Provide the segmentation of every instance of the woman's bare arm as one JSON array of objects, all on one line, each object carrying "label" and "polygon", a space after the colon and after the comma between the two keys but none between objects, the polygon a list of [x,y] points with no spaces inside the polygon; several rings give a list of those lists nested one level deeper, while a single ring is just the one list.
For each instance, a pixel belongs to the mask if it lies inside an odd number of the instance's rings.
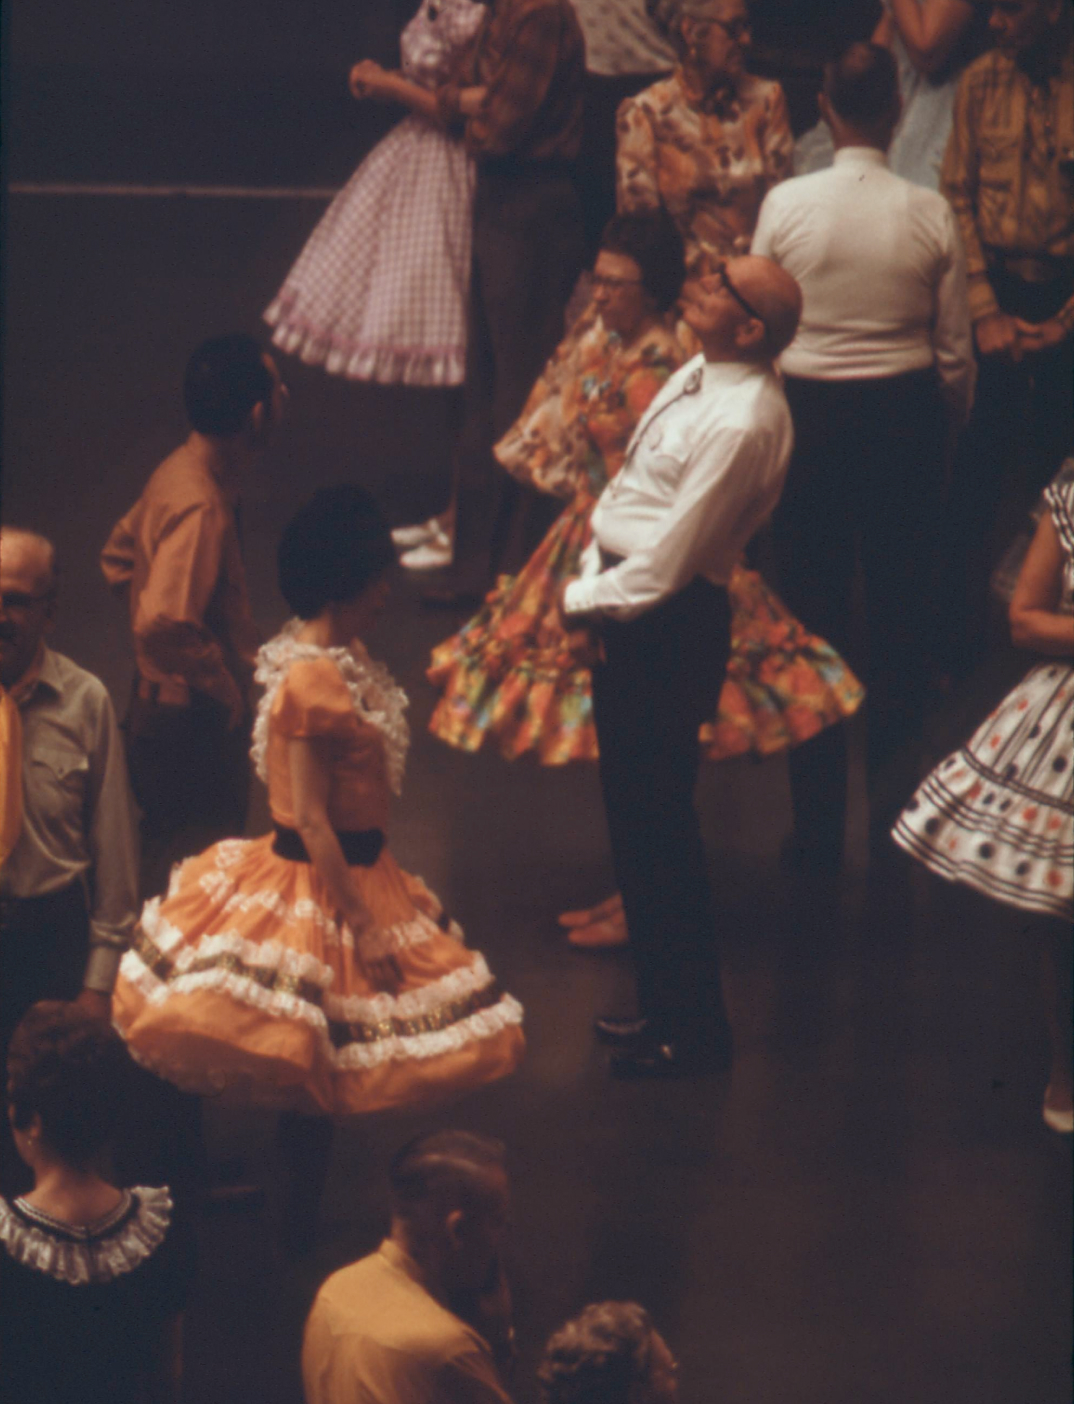
[{"label": "woman's bare arm", "polygon": [[1052,655],[1062,656],[1074,653],[1074,616],[1057,611],[1061,593],[1064,556],[1056,527],[1047,511],[1040,522],[1022,567],[1010,602],[1009,615],[1012,640],[1016,646]]},{"label": "woman's bare arm", "polygon": [[[331,773],[316,740],[294,739],[288,742],[288,757],[293,796],[295,824],[313,864],[327,889],[330,900],[342,914],[356,940],[374,924],[371,914],[361,899],[327,814],[327,804]],[[372,959],[362,957],[356,944],[355,957],[375,984],[393,990],[399,985],[400,973],[394,956]]]},{"label": "woman's bare arm", "polygon": [[[354,98],[398,103],[437,125],[442,125],[435,92],[409,80],[401,72],[386,70],[373,60],[363,60],[352,67],[349,76],[349,88]],[[477,111],[485,95],[485,87],[463,88],[459,95],[459,109],[464,116],[470,116]]]}]

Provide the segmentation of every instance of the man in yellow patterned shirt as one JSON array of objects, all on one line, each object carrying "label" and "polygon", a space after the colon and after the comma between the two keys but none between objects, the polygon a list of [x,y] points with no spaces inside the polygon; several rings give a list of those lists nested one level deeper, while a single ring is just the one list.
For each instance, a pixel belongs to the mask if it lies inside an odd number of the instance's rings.
[{"label": "man in yellow patterned shirt", "polygon": [[953,646],[962,651],[961,664],[971,664],[984,635],[986,584],[996,539],[997,509],[1004,502],[1013,531],[1019,523],[1018,508],[1029,506],[1071,448],[1074,425],[1074,66],[1069,6],[1062,0],[992,0],[989,23],[996,47],[967,68],[957,92],[952,132],[943,167],[942,188],[953,206],[966,252],[969,300],[979,371],[975,411],[957,455],[948,524],[955,593]]}]

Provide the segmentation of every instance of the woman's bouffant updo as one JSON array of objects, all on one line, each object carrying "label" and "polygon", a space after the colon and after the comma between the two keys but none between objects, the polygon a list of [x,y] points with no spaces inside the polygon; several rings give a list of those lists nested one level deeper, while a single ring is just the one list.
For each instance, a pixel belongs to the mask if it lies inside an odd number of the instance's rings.
[{"label": "woman's bouffant updo", "polygon": [[40,1119],[42,1141],[64,1163],[83,1168],[113,1139],[127,1095],[131,1064],[124,1042],[110,1025],[73,1004],[62,1001],[41,1001],[31,1007],[19,1022],[10,1040],[7,1063],[7,1099],[15,1129],[27,1130],[36,1114]]},{"label": "woman's bouffant updo", "polygon": [[655,25],[670,41],[681,57],[685,54],[687,47],[682,31],[682,19],[687,18],[703,22],[713,20],[717,0],[645,0],[648,15]]},{"label": "woman's bouffant updo", "polygon": [[283,533],[278,550],[278,571],[280,590],[293,613],[303,620],[315,618],[330,604],[352,601],[383,574],[396,560],[388,524],[375,500],[360,487],[347,484],[319,490],[294,516]]},{"label": "woman's bouffant updo", "polygon": [[628,1404],[637,1385],[649,1382],[651,1367],[651,1350],[654,1328],[649,1312],[634,1302],[606,1302],[591,1304],[549,1339],[537,1374],[545,1404]]}]

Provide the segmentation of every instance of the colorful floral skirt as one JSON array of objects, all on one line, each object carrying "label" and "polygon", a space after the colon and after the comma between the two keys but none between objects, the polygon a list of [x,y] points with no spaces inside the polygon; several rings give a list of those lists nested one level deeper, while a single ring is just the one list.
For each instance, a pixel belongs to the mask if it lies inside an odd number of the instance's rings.
[{"label": "colorful floral skirt", "polygon": [[1064,663],[1046,663],[1037,665],[986,720],[963,748],[942,762],[925,780],[895,825],[894,840],[940,876],[965,884],[1008,905],[1070,919],[1074,913],[1074,735],[1074,669]]},{"label": "colorful floral skirt", "polygon": [[[510,760],[531,751],[547,766],[598,756],[588,669],[579,667],[567,649],[556,600],[564,582],[577,574],[596,497],[583,492],[567,507],[518,576],[502,577],[476,616],[433,651],[428,677],[443,693],[429,724],[433,735],[462,750],[477,750],[487,735],[495,735],[503,755]],[[794,746],[853,713],[863,700],[864,689],[836,652],[821,639],[807,631],[785,608],[756,572],[736,567],[728,588],[732,606],[732,652],[716,715],[700,734],[707,756],[715,760],[748,753],[766,756]]]},{"label": "colorful floral skirt", "polygon": [[512,1072],[523,1054],[522,1007],[497,985],[480,953],[466,949],[460,932],[422,882],[400,870],[386,849],[372,866],[350,869],[376,927],[358,938],[359,954],[372,958],[394,953],[403,980],[393,993],[372,986],[355,954],[355,938],[330,901],[313,865],[279,858],[269,835],[255,840],[226,840],[175,869],[168,894],[146,904],[131,948],[123,958],[113,1004],[115,1022],[137,1060],[186,1090],[313,1113],[344,1114],[432,1103]]}]

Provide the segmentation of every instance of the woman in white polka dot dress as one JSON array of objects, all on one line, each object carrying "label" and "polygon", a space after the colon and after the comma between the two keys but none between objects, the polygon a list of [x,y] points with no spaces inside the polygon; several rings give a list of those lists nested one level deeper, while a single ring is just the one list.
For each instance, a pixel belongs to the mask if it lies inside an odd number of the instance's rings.
[{"label": "woman in white polka dot dress", "polygon": [[1074,460],[1069,460],[1045,494],[1047,505],[1020,573],[1009,608],[1014,643],[1048,657],[1033,668],[959,751],[943,761],[924,781],[898,821],[892,834],[899,844],[937,873],[1017,908],[1055,918],[1045,946],[1045,994],[1053,1051],[1052,1074],[1043,1109],[1047,1124],[1070,1133],[1073,1125],[1071,1086],[1070,925],[1074,909],[1074,665]]}]

